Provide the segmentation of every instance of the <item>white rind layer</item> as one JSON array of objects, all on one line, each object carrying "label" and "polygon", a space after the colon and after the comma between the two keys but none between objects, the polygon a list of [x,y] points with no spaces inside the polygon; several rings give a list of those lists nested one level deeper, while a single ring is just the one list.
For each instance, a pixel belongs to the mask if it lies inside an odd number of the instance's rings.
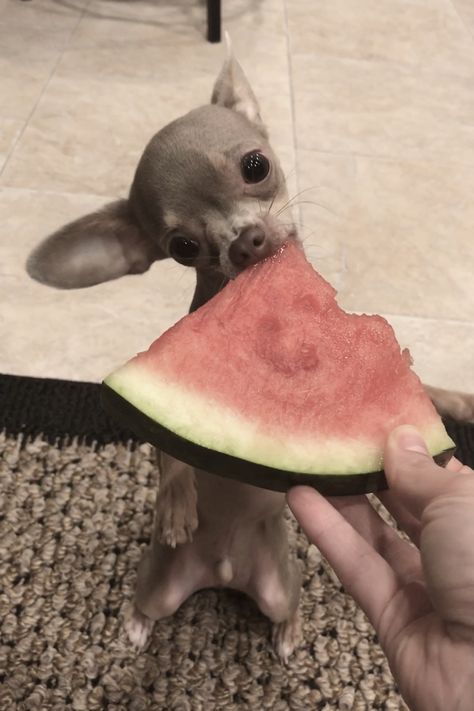
[{"label": "white rind layer", "polygon": [[[380,471],[383,467],[382,452],[369,441],[325,438],[318,441],[317,435],[303,438],[291,433],[285,433],[284,439],[270,436],[263,431],[263,427],[244,418],[229,408],[168,380],[132,361],[108,376],[105,383],[144,414],[181,437],[201,446],[239,458],[286,471],[319,475],[336,475],[359,474]],[[453,443],[440,422],[420,430],[433,456],[453,447]]]}]

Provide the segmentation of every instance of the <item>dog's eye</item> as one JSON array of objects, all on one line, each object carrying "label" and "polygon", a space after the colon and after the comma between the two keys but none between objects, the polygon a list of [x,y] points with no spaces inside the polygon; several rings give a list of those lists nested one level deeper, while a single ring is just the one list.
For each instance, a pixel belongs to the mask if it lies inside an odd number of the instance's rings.
[{"label": "dog's eye", "polygon": [[199,244],[197,241],[180,235],[172,236],[169,247],[170,256],[180,263],[186,265],[191,264],[198,255],[200,250]]},{"label": "dog's eye", "polygon": [[254,151],[247,154],[241,159],[241,172],[246,183],[257,183],[263,181],[268,175],[270,168],[270,164],[267,158],[262,153]]}]

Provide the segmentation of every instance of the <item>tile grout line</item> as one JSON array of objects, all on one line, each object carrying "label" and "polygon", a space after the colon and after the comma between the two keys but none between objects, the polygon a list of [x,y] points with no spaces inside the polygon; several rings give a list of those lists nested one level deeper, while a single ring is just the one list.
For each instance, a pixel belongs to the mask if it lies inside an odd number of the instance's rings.
[{"label": "tile grout line", "polygon": [[449,3],[453,11],[456,15],[466,31],[472,43],[474,43],[474,32],[470,29],[469,25],[465,20],[463,14],[457,7],[453,0],[449,0]]},{"label": "tile grout line", "polygon": [[33,194],[62,196],[67,197],[71,196],[74,197],[76,196],[89,198],[96,198],[113,201],[117,199],[117,196],[112,194],[92,192],[83,191],[65,190],[47,188],[24,186],[0,185],[0,190],[6,192],[17,192]]},{"label": "tile grout line", "polygon": [[[8,151],[4,162],[0,170],[0,178],[2,177],[9,163],[33,116],[48,88],[56,72],[57,68],[67,49],[72,38],[88,7],[91,2],[87,2],[82,9],[76,23],[72,27],[67,38],[67,40],[62,48],[59,52],[58,56],[52,67],[51,71],[33,107],[24,121],[22,127],[13,143]],[[9,186],[0,184],[0,187],[7,187]]]},{"label": "tile grout line", "polygon": [[[399,60],[380,57],[368,57],[337,53],[331,54],[322,50],[294,51],[294,57],[305,58],[316,58],[322,61],[352,64],[361,64],[369,66],[376,66],[394,69],[407,73],[416,71],[420,74],[427,75],[432,78],[441,77],[447,79],[472,79],[472,74],[468,77],[453,70],[437,70],[425,64],[412,62],[406,62]],[[469,40],[474,38],[467,26],[464,28],[469,36]],[[465,24],[461,17],[459,16],[460,20],[464,26]]]},{"label": "tile grout line", "polygon": [[[289,90],[291,113],[294,159],[294,166],[296,182],[297,196],[300,191],[300,187],[298,159],[297,151],[298,151],[296,128],[295,93],[293,83],[292,58],[291,55],[291,44],[289,32],[287,2],[286,0],[282,0],[285,30],[287,54],[288,72]],[[301,206],[298,206],[298,220],[301,225],[302,222],[302,215]]]},{"label": "tile grout line", "polygon": [[430,166],[434,164],[443,166],[473,168],[474,162],[470,161],[452,160],[448,160],[443,157],[436,156],[430,160],[426,158],[416,157],[398,158],[395,156],[379,153],[364,153],[347,149],[342,151],[338,150],[333,150],[322,148],[303,148],[302,150],[308,153],[322,154],[331,156],[350,157],[356,159],[368,159],[385,163],[393,164],[422,165]]}]

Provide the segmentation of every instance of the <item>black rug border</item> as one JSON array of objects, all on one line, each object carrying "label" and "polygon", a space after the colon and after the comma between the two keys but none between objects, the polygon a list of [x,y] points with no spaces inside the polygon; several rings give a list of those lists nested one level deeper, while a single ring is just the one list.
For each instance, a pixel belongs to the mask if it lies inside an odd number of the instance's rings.
[{"label": "black rug border", "polygon": [[40,437],[52,444],[69,442],[74,439],[87,445],[117,443],[135,445],[142,442],[133,432],[122,427],[106,414],[100,403],[100,383],[4,374],[0,374],[0,431],[9,436],[18,437],[22,434],[25,441]]},{"label": "black rug border", "polygon": [[[101,384],[83,381],[4,374],[0,374],[0,432],[5,432],[7,436],[17,437],[22,436],[24,441],[40,437],[52,444],[65,443],[75,440],[88,445],[104,445],[112,443],[121,443],[133,447],[145,441],[131,431],[122,427],[107,414],[100,403]],[[445,419],[445,424],[450,435],[457,444],[456,456],[462,461],[470,466],[474,467],[474,425],[461,424]]]}]

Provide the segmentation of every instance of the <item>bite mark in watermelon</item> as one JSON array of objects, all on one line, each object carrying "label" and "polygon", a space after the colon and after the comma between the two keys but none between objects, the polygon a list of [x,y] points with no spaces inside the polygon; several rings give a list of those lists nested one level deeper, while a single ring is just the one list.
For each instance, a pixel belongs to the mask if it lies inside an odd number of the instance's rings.
[{"label": "bite mark in watermelon", "polygon": [[401,351],[391,326],[380,316],[346,314],[336,303],[335,290],[311,266],[296,243],[289,243],[272,257],[243,272],[205,305],[179,321],[148,348],[106,378],[102,396],[106,408],[158,447],[194,466],[269,488],[284,490],[297,483],[309,483],[325,493],[351,494],[384,487],[383,448],[388,433],[399,424],[416,425],[427,442],[430,453],[443,462],[455,447],[412,367],[408,350]]}]

